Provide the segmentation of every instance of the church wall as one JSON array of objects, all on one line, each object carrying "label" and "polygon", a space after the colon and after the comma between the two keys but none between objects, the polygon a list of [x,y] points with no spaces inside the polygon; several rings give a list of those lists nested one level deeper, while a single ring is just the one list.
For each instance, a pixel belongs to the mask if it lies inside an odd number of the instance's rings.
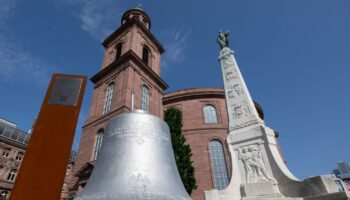
[{"label": "church wall", "polygon": [[[191,89],[178,91],[164,95],[164,108],[174,107],[179,109],[182,111],[183,123],[183,133],[186,139],[186,143],[189,144],[192,151],[192,159],[195,170],[195,175],[197,183],[197,189],[193,191],[192,196],[193,200],[204,200],[204,191],[215,188],[210,161],[209,142],[214,139],[219,140],[224,146],[224,150],[228,173],[230,173],[230,167],[228,151],[226,147],[226,139],[228,134],[227,130],[228,124],[225,100],[223,89],[203,88],[199,88],[195,89]],[[216,109],[218,123],[214,124],[208,124],[204,123],[204,116],[203,107],[207,105],[213,105]]]}]

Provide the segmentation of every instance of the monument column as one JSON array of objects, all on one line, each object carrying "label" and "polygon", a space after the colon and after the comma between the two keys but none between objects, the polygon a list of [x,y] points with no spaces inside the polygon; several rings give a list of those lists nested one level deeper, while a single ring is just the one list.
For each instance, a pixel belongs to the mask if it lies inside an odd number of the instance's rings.
[{"label": "monument column", "polygon": [[348,199],[346,192],[340,195],[335,182],[330,176],[323,176],[313,177],[300,182],[289,170],[285,164],[278,149],[275,138],[275,134],[273,130],[265,125],[263,120],[259,118],[258,114],[243,78],[234,57],[233,52],[228,46],[228,32],[221,32],[220,30],[217,41],[221,48],[219,59],[221,65],[229,119],[229,134],[227,138],[232,164],[231,181],[226,189],[219,191],[217,190],[205,191],[205,196],[206,200],[239,200],[243,199],[250,200],[259,199],[263,200],[302,199],[308,200],[315,199],[333,199]]}]

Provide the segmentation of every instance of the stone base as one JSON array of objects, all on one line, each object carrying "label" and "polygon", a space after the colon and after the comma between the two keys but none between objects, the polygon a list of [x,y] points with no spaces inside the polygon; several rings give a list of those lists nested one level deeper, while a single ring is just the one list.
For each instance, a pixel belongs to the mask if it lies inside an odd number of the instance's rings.
[{"label": "stone base", "polygon": [[232,163],[231,175],[232,174],[230,183],[226,189],[219,191],[215,190],[205,191],[205,199],[208,200],[350,200],[350,194],[345,192],[340,192],[334,178],[330,175],[325,175],[312,177],[302,181],[296,178],[289,170],[285,164],[278,150],[273,130],[263,125],[258,125],[232,132],[231,131],[227,139]]},{"label": "stone base", "polygon": [[350,200],[350,193],[346,192],[339,192],[337,193],[327,194],[314,196],[306,197],[303,198],[303,200]]},{"label": "stone base", "polygon": [[273,183],[273,181],[261,181],[263,182],[250,183],[246,184],[242,184],[241,188],[242,196],[249,198],[252,197],[260,197],[262,196],[266,198],[269,197],[274,197],[272,198],[279,197],[283,197],[283,195],[281,195],[276,187],[277,187],[276,184]]},{"label": "stone base", "polygon": [[294,198],[278,197],[266,197],[263,196],[259,197],[254,197],[246,198],[242,198],[242,200],[303,200],[303,198]]}]

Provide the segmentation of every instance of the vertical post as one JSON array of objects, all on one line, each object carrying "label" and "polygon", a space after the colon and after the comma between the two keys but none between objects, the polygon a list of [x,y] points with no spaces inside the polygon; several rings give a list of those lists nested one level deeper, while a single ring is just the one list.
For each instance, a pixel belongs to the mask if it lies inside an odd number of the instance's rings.
[{"label": "vertical post", "polygon": [[134,90],[132,90],[131,99],[131,109],[133,112],[134,108]]},{"label": "vertical post", "polygon": [[71,148],[81,106],[87,79],[87,77],[83,76],[55,74],[52,77],[36,122],[34,126],[31,138],[22,163],[11,195],[9,200],[37,200],[41,199],[54,200],[59,200],[65,176],[67,165],[71,152]]}]

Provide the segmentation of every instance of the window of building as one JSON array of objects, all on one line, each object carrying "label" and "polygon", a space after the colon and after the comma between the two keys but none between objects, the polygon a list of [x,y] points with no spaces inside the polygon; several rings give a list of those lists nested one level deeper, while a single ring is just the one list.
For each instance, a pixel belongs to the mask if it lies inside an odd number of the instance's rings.
[{"label": "window of building", "polygon": [[141,109],[145,111],[148,111],[149,107],[149,90],[147,86],[143,85],[142,88],[141,103]]},{"label": "window of building", "polygon": [[76,194],[74,190],[72,193],[71,191],[68,195],[68,200],[74,200],[74,199],[76,196]]},{"label": "window of building", "polygon": [[1,125],[0,126],[0,135],[3,135],[4,129],[5,131],[5,126]]},{"label": "window of building", "polygon": [[23,153],[22,152],[18,152],[20,153],[17,153],[16,159],[17,161],[21,161],[23,157]]},{"label": "window of building", "polygon": [[120,58],[121,57],[122,49],[123,44],[121,43],[120,43],[115,47],[116,53],[116,59]]},{"label": "window of building", "polygon": [[15,178],[17,173],[17,170],[13,169],[11,169],[10,173],[8,175],[7,180],[12,181],[14,181]]},{"label": "window of building", "polygon": [[215,188],[219,190],[226,188],[229,182],[229,178],[225,159],[223,146],[221,142],[218,140],[213,140],[209,142],[211,164],[212,172],[214,179]]},{"label": "window of building", "polygon": [[104,106],[103,113],[104,114],[108,113],[109,109],[110,110],[112,102],[114,87],[114,83],[110,83],[107,88],[106,91]]},{"label": "window of building", "polygon": [[8,158],[6,157],[10,157],[9,156],[11,149],[7,148],[5,148],[4,150],[3,148],[2,156]]},{"label": "window of building", "polygon": [[344,192],[345,190],[340,180],[335,180],[336,185],[339,191],[340,192]]},{"label": "window of building", "polygon": [[204,119],[205,123],[218,123],[216,110],[214,106],[210,105],[206,105],[203,109],[204,113]]},{"label": "window of building", "polygon": [[67,186],[68,186],[67,182],[64,182],[62,189],[62,191],[63,191],[67,190]]},{"label": "window of building", "polygon": [[96,137],[95,144],[95,148],[93,158],[93,160],[96,160],[100,152],[102,146],[104,131],[103,129],[100,129],[97,134]]},{"label": "window of building", "polygon": [[5,199],[4,200],[8,198],[8,196],[9,192],[7,191],[2,191],[0,195],[1,199]]},{"label": "window of building", "polygon": [[147,65],[149,65],[149,54],[150,54],[148,49],[145,45],[143,48],[142,55],[142,61]]},{"label": "window of building", "polygon": [[0,177],[2,175],[4,168],[3,166],[0,166]]}]

